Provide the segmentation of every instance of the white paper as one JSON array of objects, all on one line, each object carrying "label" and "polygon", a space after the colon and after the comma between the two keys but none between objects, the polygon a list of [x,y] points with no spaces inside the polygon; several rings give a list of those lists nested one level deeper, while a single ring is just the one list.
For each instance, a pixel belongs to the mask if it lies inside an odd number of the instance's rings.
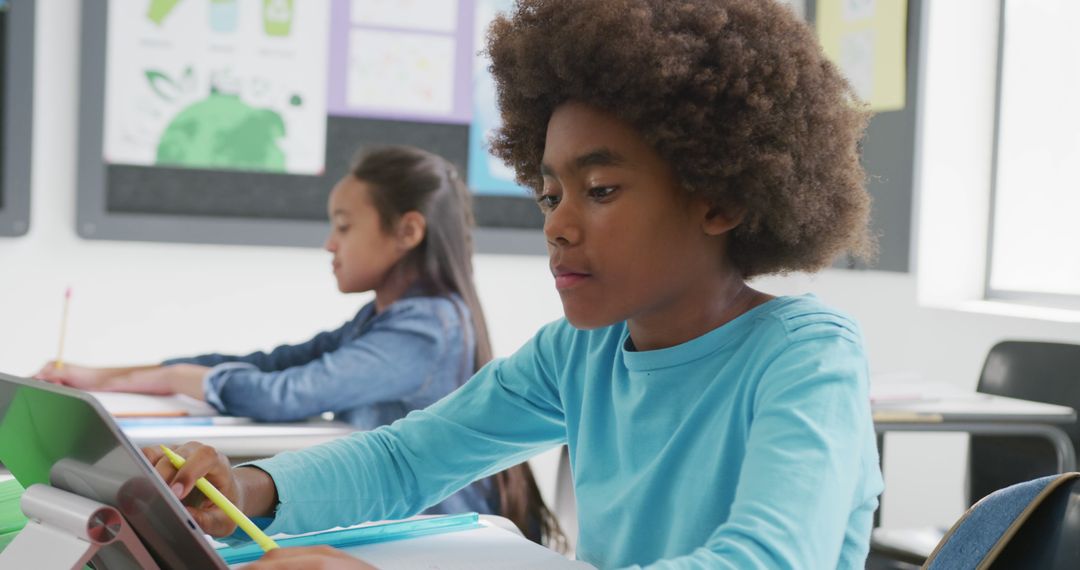
[{"label": "white paper", "polygon": [[116,392],[90,392],[111,415],[118,417],[149,417],[160,416],[164,417],[181,415],[192,416],[213,416],[218,415],[217,411],[207,403],[184,395],[161,396]]},{"label": "white paper", "polygon": [[843,0],[842,5],[842,13],[845,20],[849,22],[872,19],[874,16],[876,8],[876,0]]},{"label": "white paper", "polygon": [[349,58],[347,84],[347,104],[351,107],[440,115],[448,114],[453,110],[454,66],[455,40],[450,36],[355,29],[349,34]]},{"label": "white paper", "polygon": [[876,31],[872,29],[848,32],[841,37],[839,63],[842,70],[860,99],[864,101],[871,101],[874,96],[874,72],[876,37]]}]

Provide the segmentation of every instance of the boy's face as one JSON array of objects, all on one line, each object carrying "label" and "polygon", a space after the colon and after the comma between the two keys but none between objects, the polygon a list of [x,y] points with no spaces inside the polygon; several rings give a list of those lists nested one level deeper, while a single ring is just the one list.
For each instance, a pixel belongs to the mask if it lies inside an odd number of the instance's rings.
[{"label": "boy's face", "polygon": [[706,275],[721,265],[722,243],[702,229],[709,207],[683,191],[670,164],[645,142],[635,128],[609,113],[580,103],[568,102],[556,108],[549,121],[542,164],[543,188],[537,198],[545,217],[544,230],[550,256],[550,264],[569,323],[579,328],[596,328],[624,321],[660,329],[673,326],[672,320],[694,309],[687,304],[699,300]]}]

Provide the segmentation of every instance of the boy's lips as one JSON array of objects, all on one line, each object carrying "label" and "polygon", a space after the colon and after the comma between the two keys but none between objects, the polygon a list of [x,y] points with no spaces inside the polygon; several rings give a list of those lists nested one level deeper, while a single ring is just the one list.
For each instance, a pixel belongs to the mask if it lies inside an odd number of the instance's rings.
[{"label": "boy's lips", "polygon": [[558,290],[563,290],[571,288],[580,284],[592,277],[591,274],[561,265],[556,265],[552,267],[552,272],[555,279],[555,285]]}]

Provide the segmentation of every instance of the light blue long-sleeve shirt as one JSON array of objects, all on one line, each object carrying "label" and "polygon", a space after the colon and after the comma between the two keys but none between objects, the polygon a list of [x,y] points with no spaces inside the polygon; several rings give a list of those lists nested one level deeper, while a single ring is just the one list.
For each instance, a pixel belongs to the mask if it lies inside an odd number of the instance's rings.
[{"label": "light blue long-sleeve shirt", "polygon": [[[309,418],[327,412],[361,430],[370,430],[404,417],[408,412],[428,406],[459,387],[473,372],[475,346],[469,309],[458,296],[425,296],[413,291],[376,314],[374,301],[362,307],[354,318],[336,330],[320,333],[307,342],[239,356],[212,354],[167,360],[163,365],[189,363],[212,367],[203,381],[206,401],[223,413],[254,418],[263,421],[291,421]],[[498,499],[492,480],[479,481],[430,509],[427,513],[494,512]]]},{"label": "light blue long-sleeve shirt", "polygon": [[867,366],[857,324],[809,296],[777,298],[696,339],[668,349],[634,352],[625,323],[590,331],[575,330],[563,320],[548,325],[511,358],[489,364],[456,393],[385,428],[254,463],[273,477],[280,501],[269,531],[298,532],[363,521],[409,516],[473,480],[562,443],[568,444],[578,505],[580,532],[577,557],[601,568],[863,568],[873,516],[882,486],[869,404]]}]

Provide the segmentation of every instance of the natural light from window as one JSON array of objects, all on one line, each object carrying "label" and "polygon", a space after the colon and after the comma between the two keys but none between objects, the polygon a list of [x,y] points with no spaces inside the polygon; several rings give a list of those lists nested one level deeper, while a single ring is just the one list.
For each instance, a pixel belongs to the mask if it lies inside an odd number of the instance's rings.
[{"label": "natural light from window", "polygon": [[1005,9],[996,183],[993,212],[990,275],[988,293],[993,297],[995,292],[1080,296],[1080,45],[1075,36],[1080,16],[1080,0],[1007,0]]}]

